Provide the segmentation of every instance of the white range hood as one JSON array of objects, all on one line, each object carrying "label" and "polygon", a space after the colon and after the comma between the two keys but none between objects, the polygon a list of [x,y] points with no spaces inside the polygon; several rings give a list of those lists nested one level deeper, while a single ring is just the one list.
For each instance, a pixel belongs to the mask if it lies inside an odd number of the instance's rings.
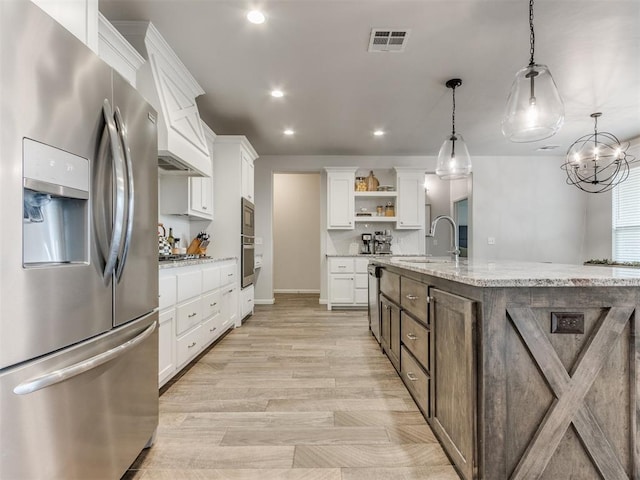
[{"label": "white range hood", "polygon": [[158,111],[158,165],[161,174],[167,174],[193,176],[211,176],[211,161],[195,98],[205,93],[200,86],[151,22],[141,21],[114,21],[113,24],[132,45],[146,58],[147,62],[137,72],[137,87],[140,92]]}]

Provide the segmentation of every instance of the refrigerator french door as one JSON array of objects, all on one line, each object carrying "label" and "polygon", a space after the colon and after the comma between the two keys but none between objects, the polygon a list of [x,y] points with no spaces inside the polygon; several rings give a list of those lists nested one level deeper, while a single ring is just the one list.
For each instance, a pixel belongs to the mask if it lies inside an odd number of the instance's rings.
[{"label": "refrigerator french door", "polygon": [[119,478],[154,434],[158,414],[157,365],[157,175],[155,111],[124,80],[76,38],[29,1],[0,2],[0,161],[0,258],[0,479],[108,479]]}]

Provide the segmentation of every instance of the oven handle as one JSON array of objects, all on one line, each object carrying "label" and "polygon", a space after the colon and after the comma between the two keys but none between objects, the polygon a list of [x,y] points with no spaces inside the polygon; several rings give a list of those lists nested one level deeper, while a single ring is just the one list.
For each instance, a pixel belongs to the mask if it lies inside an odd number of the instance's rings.
[{"label": "oven handle", "polygon": [[124,354],[137,346],[145,340],[154,332],[157,322],[154,321],[146,330],[132,339],[120,345],[80,362],[64,368],[50,372],[22,383],[15,387],[13,391],[15,394],[22,395],[31,393],[59,383],[95,368],[111,360]]}]

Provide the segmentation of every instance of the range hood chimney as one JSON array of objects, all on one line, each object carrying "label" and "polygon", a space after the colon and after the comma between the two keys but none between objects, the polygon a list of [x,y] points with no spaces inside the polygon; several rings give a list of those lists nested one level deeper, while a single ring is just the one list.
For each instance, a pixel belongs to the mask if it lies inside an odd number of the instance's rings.
[{"label": "range hood chimney", "polygon": [[195,98],[205,93],[197,82],[151,22],[143,21],[116,21],[111,22],[147,61],[137,72],[137,87],[140,92],[158,111],[157,125],[158,129],[158,165],[161,174],[192,176],[211,176],[211,161]]}]

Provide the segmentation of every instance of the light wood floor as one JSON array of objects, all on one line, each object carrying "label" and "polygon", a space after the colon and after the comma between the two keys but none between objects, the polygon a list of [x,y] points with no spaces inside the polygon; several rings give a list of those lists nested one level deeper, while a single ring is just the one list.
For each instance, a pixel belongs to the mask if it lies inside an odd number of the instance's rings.
[{"label": "light wood floor", "polygon": [[327,311],[325,306],[319,305],[317,295],[278,295],[274,306],[256,306],[256,313],[211,349],[160,397],[160,418],[156,445],[141,454],[123,479],[162,480],[235,480],[248,479],[271,480],[458,480],[457,475],[394,369],[369,332],[366,311]]}]

